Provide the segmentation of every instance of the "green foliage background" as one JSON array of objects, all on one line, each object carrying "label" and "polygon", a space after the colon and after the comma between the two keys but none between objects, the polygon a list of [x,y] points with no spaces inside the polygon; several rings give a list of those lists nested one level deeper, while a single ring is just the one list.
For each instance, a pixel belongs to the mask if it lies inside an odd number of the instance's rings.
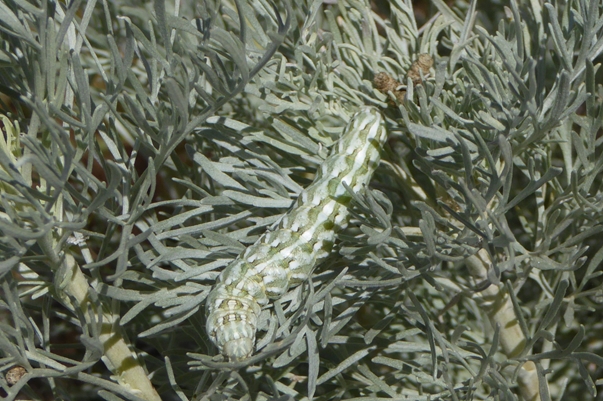
[{"label": "green foliage background", "polygon": [[[428,9],[414,10],[410,1],[322,1],[206,0],[198,2],[70,1],[0,1],[0,82],[3,134],[0,144],[0,371],[6,373],[20,365],[27,372],[16,384],[0,378],[2,399],[151,399],[127,373],[143,365],[162,400],[302,399],[517,400],[520,369],[527,360],[536,363],[540,399],[600,400],[603,368],[603,281],[601,277],[603,217],[602,149],[603,93],[599,68],[603,49],[603,5],[596,1],[538,2],[432,2]],[[340,234],[336,252],[318,268],[309,283],[293,290],[262,313],[256,354],[248,360],[231,364],[216,356],[204,330],[204,301],[222,268],[280,218],[312,176],[352,114],[362,105],[377,105],[386,116],[390,139],[370,188],[354,197],[352,225]],[[491,320],[498,301],[481,295],[488,286],[508,296],[525,342],[512,356],[499,346],[509,334]],[[382,71],[408,85],[404,103],[373,88],[372,79]],[[420,53],[430,54],[436,63],[422,85],[414,86],[405,73]],[[479,280],[467,266],[467,259],[486,254],[487,275]],[[120,356],[107,351],[113,343],[125,345]]]}]

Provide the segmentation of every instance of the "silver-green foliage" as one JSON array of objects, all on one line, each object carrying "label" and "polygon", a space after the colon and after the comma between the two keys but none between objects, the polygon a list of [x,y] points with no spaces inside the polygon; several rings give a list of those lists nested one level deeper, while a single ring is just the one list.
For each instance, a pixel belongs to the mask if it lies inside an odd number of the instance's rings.
[{"label": "silver-green foliage", "polygon": [[[107,316],[121,316],[117,326],[152,375],[152,384],[164,399],[378,399],[516,400],[520,366],[534,361],[543,399],[594,399],[603,364],[601,307],[602,152],[603,96],[598,63],[603,51],[603,7],[597,1],[531,2],[499,9],[496,2],[456,2],[453,7],[434,0],[434,17],[417,27],[411,1],[392,0],[384,15],[372,11],[365,0],[279,2],[278,12],[267,1],[203,1],[200,5],[106,1],[58,2],[11,0],[0,3],[0,91],[13,99],[1,103],[24,133],[0,150],[0,255],[1,291],[0,370],[23,365],[29,374],[12,387],[0,379],[0,385],[11,400],[22,390],[32,399],[41,399],[46,391],[59,398],[139,399],[110,375],[103,334]],[[205,302],[221,271],[281,218],[311,181],[351,115],[365,104],[383,108],[390,139],[367,192],[350,191],[351,225],[339,233],[332,252],[308,280],[258,312],[256,354],[244,361],[222,362],[206,334]],[[400,81],[418,53],[432,54],[436,63],[431,77],[418,87],[408,79],[407,102],[392,107],[389,97],[373,89],[372,77],[383,70]],[[511,357],[501,347],[504,328],[489,324],[498,303],[480,296],[488,284],[508,293],[525,342]],[[489,255],[487,281],[474,282],[465,261],[480,252]],[[88,308],[82,308],[73,289],[74,265],[85,274]]]}]

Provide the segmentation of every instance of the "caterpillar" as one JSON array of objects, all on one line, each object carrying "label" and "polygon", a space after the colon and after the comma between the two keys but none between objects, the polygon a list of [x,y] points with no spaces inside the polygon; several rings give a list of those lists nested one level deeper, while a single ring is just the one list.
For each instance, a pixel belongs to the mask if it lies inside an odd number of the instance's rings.
[{"label": "caterpillar", "polygon": [[313,182],[302,192],[292,207],[282,218],[274,230],[266,232],[225,268],[219,277],[217,283],[208,296],[206,306],[207,319],[206,328],[208,335],[221,354],[233,362],[250,357],[253,352],[258,317],[263,306],[267,305],[270,299],[278,299],[291,287],[298,285],[305,281],[319,262],[329,255],[335,240],[335,232],[347,226],[349,204],[352,198],[345,187],[344,183],[356,193],[368,184],[380,160],[380,153],[387,136],[383,117],[375,107],[364,107],[353,116],[330,154],[321,165]]}]

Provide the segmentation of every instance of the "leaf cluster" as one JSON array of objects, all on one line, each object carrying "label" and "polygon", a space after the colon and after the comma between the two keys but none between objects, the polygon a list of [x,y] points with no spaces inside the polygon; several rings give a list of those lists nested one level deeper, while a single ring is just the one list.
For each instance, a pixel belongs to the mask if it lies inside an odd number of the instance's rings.
[{"label": "leaf cluster", "polygon": [[[140,399],[112,378],[102,334],[108,316],[119,316],[118,324],[163,399],[382,399],[517,400],[520,367],[534,361],[541,400],[596,396],[603,368],[601,251],[603,90],[599,72],[603,41],[603,8],[596,2],[511,3],[504,8],[473,3],[433,1],[433,14],[419,27],[411,1],[392,0],[382,14],[362,0],[278,2],[206,0],[197,5],[156,1],[144,5],[117,1],[29,2],[13,0],[0,3],[0,86],[4,136],[0,146],[0,314],[0,371],[21,365],[29,373],[14,385],[0,379],[4,398],[14,400],[21,391],[32,398],[78,399],[98,390],[100,399]],[[341,233],[335,251],[305,285],[295,288],[262,312],[254,357],[230,364],[217,357],[205,332],[204,301],[221,270],[283,215],[314,174],[351,115],[365,103],[382,108],[391,137],[370,188],[353,196],[351,225]],[[514,356],[504,352],[505,330],[491,322],[497,303],[480,295],[491,285],[508,295],[525,342]],[[408,69],[421,53],[431,54],[436,64],[421,83],[405,78]],[[382,71],[405,85],[406,99],[377,91],[372,79]],[[71,288],[78,265],[86,278],[89,308],[82,308]],[[466,260],[484,251],[489,258],[485,277],[473,278]],[[68,394],[62,383],[78,383]]]}]

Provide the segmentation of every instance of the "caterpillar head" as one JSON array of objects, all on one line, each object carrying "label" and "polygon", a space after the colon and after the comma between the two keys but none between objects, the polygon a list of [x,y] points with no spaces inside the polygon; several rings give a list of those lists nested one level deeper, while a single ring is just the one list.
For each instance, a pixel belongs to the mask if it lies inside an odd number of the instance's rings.
[{"label": "caterpillar head", "polygon": [[253,353],[255,340],[255,329],[250,325],[240,321],[226,323],[223,329],[218,334],[215,340],[215,342],[221,353],[231,361],[236,361],[248,358]]},{"label": "caterpillar head", "polygon": [[245,297],[234,297],[231,295],[223,294],[219,294],[214,298],[209,300],[208,304],[209,314],[206,329],[212,341],[218,348],[219,352],[232,361],[237,361],[250,357],[254,350],[255,336],[257,324],[257,318],[261,309],[259,305],[252,300]]}]

